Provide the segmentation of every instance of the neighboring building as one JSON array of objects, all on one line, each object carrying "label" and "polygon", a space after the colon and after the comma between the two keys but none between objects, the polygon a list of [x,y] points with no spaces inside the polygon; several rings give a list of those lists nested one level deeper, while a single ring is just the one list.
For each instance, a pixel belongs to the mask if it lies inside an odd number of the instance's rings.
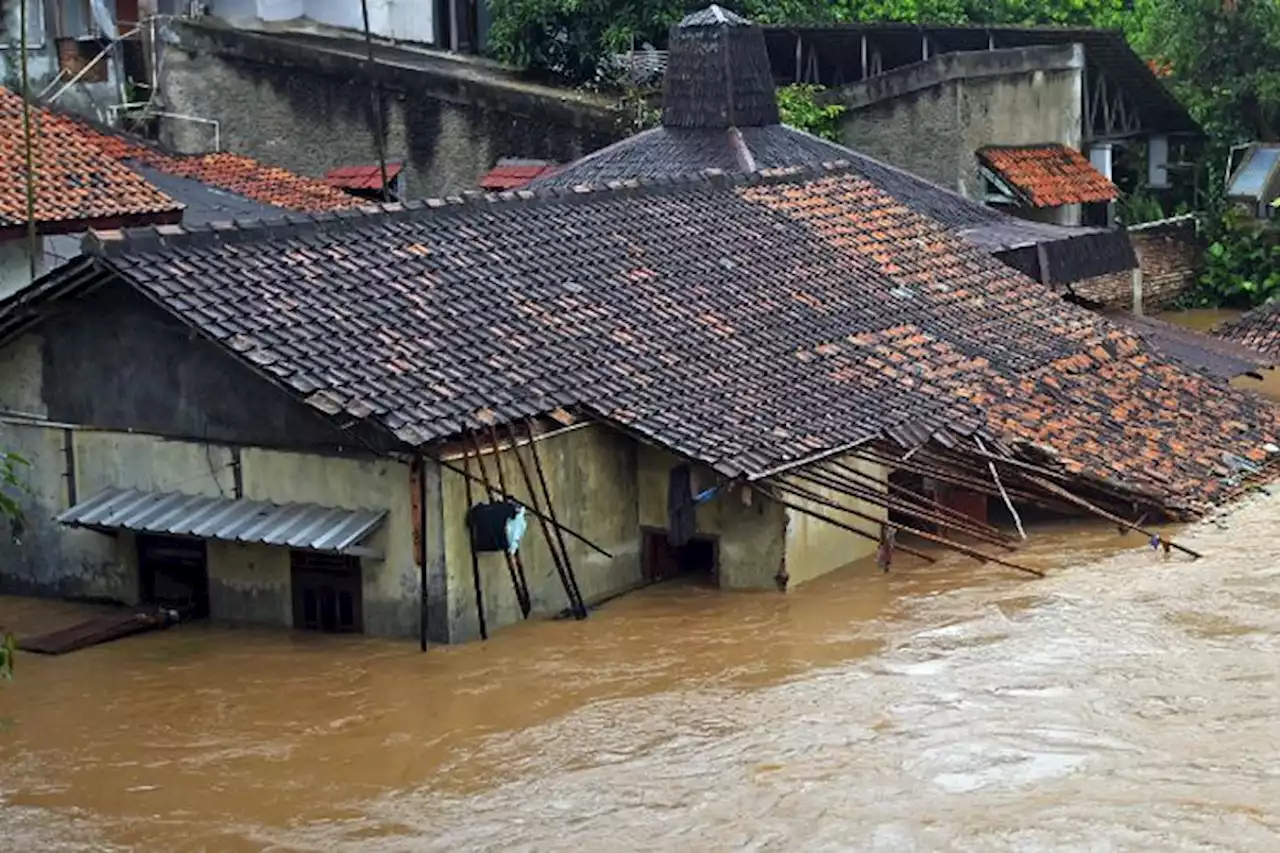
[{"label": "neighboring building", "polygon": [[1037,280],[1061,289],[1102,276],[1129,273],[1138,264],[1125,233],[1102,228],[1072,228],[1014,217],[865,154],[781,124],[771,72],[761,29],[731,12],[714,6],[688,16],[672,31],[663,98],[662,124],[592,153],[533,181],[531,186],[546,188],[598,185],[617,179],[674,177],[711,169],[738,172],[821,164],[836,161],[849,162],[863,177],[916,211],[950,227],[962,237]]},{"label": "neighboring building", "polygon": [[[883,192],[846,165],[621,183],[610,189],[525,191],[255,223],[145,229],[90,238],[86,256],[0,306],[0,413],[5,445],[33,462],[24,543],[0,543],[0,575],[7,590],[140,599],[179,596],[205,604],[215,618],[404,635],[424,630],[439,642],[477,636],[477,598],[492,629],[521,619],[503,559],[489,553],[470,559],[465,513],[487,489],[467,490],[468,474],[536,509],[524,485],[531,447],[514,458],[509,443],[535,441],[558,522],[601,548],[598,552],[565,535],[583,598],[596,602],[640,584],[677,562],[706,570],[721,588],[792,586],[872,553],[888,511],[914,511],[884,494],[888,473],[926,460],[997,493],[976,444],[1053,467],[1057,479],[1115,512],[1191,517],[1240,490],[1234,459],[1265,466],[1280,435],[1280,409],[1164,358],[1131,333],[1065,301]],[[535,615],[561,612],[567,602],[554,561],[532,522],[521,552]],[[1055,500],[1019,467],[1006,467],[1001,480],[1021,500]],[[865,485],[855,497],[827,488],[835,461]],[[680,529],[679,552],[661,544]],[[684,515],[693,493],[707,499]]]},{"label": "neighboring building", "polygon": [[1270,302],[1253,309],[1240,317],[1222,324],[1211,332],[1216,337],[1252,349],[1273,359],[1280,359],[1280,302]]},{"label": "neighboring building", "polygon": [[1250,216],[1260,219],[1275,219],[1280,190],[1280,143],[1251,143],[1247,145],[1232,148],[1226,181],[1225,192],[1228,203]]},{"label": "neighboring building", "polygon": [[1071,224],[1079,224],[1079,206],[1089,204],[1108,204],[1119,197],[1119,189],[1108,178],[1099,173],[1081,153],[1067,146],[1053,143],[1033,146],[988,146],[977,150],[981,176],[985,182],[984,202],[1027,218]]},{"label": "neighboring building", "polygon": [[[107,156],[72,122],[48,110],[32,108],[32,159],[36,177],[33,186],[36,240],[34,263],[37,276],[50,266],[47,244],[62,235],[98,228],[109,229],[157,223],[178,223],[183,216],[183,206],[133,171]],[[33,262],[29,228],[26,153],[22,97],[0,87],[0,296],[6,296],[30,283]]]},{"label": "neighboring building", "polygon": [[[848,108],[841,131],[844,143],[979,201],[987,194],[976,153],[987,146],[1034,146],[1052,144],[1084,152],[1101,176],[1111,180],[1114,149],[1140,142],[1148,154],[1145,188],[1157,192],[1170,186],[1170,150],[1204,136],[1201,129],[1145,62],[1133,52],[1121,31],[1084,28],[922,25],[887,23],[858,23],[828,26],[776,26],[767,29],[768,49],[777,81],[818,83],[836,90],[831,97]],[[1062,224],[1074,224],[1078,212],[1069,205],[1059,208]]]}]

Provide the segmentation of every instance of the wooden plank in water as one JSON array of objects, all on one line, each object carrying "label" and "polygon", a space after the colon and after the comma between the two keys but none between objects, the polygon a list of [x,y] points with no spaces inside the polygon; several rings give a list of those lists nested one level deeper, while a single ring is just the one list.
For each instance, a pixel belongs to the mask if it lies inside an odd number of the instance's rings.
[{"label": "wooden plank in water", "polygon": [[18,648],[23,651],[41,654],[56,655],[63,654],[135,634],[166,627],[170,622],[155,613],[130,611],[103,615],[65,628],[19,641]]}]

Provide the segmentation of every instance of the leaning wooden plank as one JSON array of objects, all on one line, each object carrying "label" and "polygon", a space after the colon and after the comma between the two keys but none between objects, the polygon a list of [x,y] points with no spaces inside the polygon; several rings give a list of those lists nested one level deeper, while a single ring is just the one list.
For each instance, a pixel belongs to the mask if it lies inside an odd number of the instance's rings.
[{"label": "leaning wooden plank", "polygon": [[20,650],[33,653],[52,655],[63,654],[136,634],[167,627],[171,623],[156,613],[126,612],[106,614],[56,631],[20,640],[17,646]]}]

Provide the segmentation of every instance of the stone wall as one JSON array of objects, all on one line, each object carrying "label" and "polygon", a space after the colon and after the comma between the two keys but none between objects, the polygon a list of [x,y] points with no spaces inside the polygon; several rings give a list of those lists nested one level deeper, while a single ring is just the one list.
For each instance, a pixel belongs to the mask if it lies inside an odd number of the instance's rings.
[{"label": "stone wall", "polygon": [[[371,92],[374,73],[382,88],[381,108],[388,160],[404,162],[405,191],[411,199],[467,191],[500,157],[523,157],[568,162],[625,136],[614,112],[597,101],[511,79],[485,66],[402,51],[402,55],[384,57],[371,73],[346,41],[321,48],[296,36],[271,36],[179,21],[168,29],[161,88],[168,111],[219,121],[221,148],[316,178],[339,166],[375,164],[378,152]],[[166,119],[161,138],[177,150],[190,153],[209,151],[213,140],[208,126]]]},{"label": "stone wall", "polygon": [[[1128,233],[1141,265],[1142,275],[1141,286],[1142,298],[1141,313],[1152,314],[1173,308],[1183,296],[1194,288],[1202,268],[1203,246],[1198,236],[1194,218],[1187,216],[1135,226]],[[1104,310],[1134,310],[1133,277],[1130,271],[1083,280],[1072,285],[1074,293],[1091,302],[1099,303]]]},{"label": "stone wall", "polygon": [[834,96],[848,108],[842,123],[842,140],[846,145],[981,201],[983,189],[974,152],[984,145],[1016,145],[1058,142],[1079,149],[1082,141],[1081,109],[1084,63],[1084,51],[1078,44],[936,55],[928,61],[907,66],[840,88]]}]

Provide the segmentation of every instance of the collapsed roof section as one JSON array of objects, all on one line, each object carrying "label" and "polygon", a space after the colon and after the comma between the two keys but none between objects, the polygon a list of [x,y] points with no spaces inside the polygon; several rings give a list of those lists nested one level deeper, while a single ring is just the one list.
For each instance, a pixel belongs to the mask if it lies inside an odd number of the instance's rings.
[{"label": "collapsed roof section", "polygon": [[762,30],[748,21],[714,6],[690,15],[672,30],[668,71],[664,83],[662,124],[604,148],[529,183],[532,188],[569,188],[631,178],[656,179],[695,175],[706,169],[741,172],[798,166],[817,166],[837,160],[846,162],[863,177],[916,212],[928,216],[958,231],[965,239],[1043,283],[1058,285],[1134,268],[1138,263],[1125,233],[1115,230],[1067,227],[1018,219],[838,144],[781,124]]},{"label": "collapsed roof section", "polygon": [[1211,331],[1212,335],[1221,339],[1256,351],[1274,359],[1280,359],[1280,302],[1269,302],[1250,311],[1235,319],[1222,324]]},{"label": "collapsed roof section", "polygon": [[0,306],[0,340],[39,322],[43,305],[100,286],[132,286],[302,401],[344,423],[376,424],[409,447],[427,445],[484,425],[574,407],[735,478],[760,479],[869,442],[952,444],[969,433],[1052,456],[1056,467],[1175,512],[1193,513],[1230,493],[1232,472],[1224,458],[1264,463],[1280,432],[1280,409],[1153,354],[1137,336],[1059,298],[879,190],[845,165],[827,168],[649,183],[630,181],[602,191],[527,192],[391,206],[380,214],[322,214],[253,227],[163,228],[88,238],[93,258],[70,265]]}]

